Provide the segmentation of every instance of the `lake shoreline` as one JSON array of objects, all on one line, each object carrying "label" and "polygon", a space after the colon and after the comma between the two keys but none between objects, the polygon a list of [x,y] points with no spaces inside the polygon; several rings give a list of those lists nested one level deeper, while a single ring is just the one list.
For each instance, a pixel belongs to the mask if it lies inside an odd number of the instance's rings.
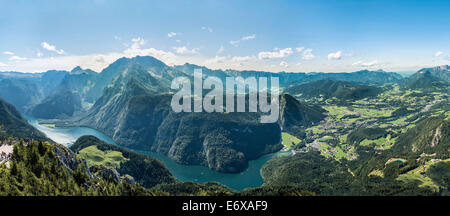
[{"label": "lake shoreline", "polygon": [[[153,157],[163,162],[175,178],[181,181],[190,181],[202,183],[207,182],[218,182],[231,188],[237,190],[241,190],[246,188],[259,187],[264,183],[260,173],[260,170],[265,163],[273,157],[278,156],[290,155],[292,152],[279,151],[274,153],[263,155],[255,160],[250,160],[246,169],[239,173],[223,173],[215,171],[203,166],[197,165],[185,165],[179,164],[166,156],[155,152],[130,149],[125,147],[125,148],[135,152],[143,154],[147,156]],[[77,127],[49,127],[45,126],[46,121],[43,121],[44,125],[39,123],[39,120],[29,116],[23,115],[29,123],[37,129],[44,133],[49,138],[58,143],[68,146],[72,145],[79,137],[86,135],[92,135],[110,144],[119,146],[123,148],[122,146],[118,145],[108,136],[94,129],[87,127],[75,126]]]}]

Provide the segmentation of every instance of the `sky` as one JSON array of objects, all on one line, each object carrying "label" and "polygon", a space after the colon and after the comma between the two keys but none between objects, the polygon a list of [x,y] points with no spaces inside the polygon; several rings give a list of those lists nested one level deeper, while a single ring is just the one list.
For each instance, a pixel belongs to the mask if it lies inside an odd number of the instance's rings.
[{"label": "sky", "polygon": [[276,0],[181,0],[177,1],[165,0],[131,0],[127,1],[111,0],[41,0],[37,1],[21,0],[0,0],[0,71],[41,72],[52,69],[70,70],[76,66],[91,69],[98,72],[119,58],[140,55],[151,55],[170,65],[179,65],[187,62],[217,69],[260,70],[275,72],[349,72],[366,69],[400,72],[405,71],[416,71],[421,68],[450,64],[450,1],[444,0]]}]

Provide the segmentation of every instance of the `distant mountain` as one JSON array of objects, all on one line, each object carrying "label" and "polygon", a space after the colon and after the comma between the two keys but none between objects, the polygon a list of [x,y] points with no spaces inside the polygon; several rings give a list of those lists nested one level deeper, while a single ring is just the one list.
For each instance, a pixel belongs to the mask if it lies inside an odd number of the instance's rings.
[{"label": "distant mountain", "polygon": [[400,85],[405,89],[427,90],[441,90],[448,91],[450,83],[449,82],[438,77],[433,74],[439,75],[439,74],[432,72],[428,70],[421,70],[411,76],[400,81]]},{"label": "distant mountain", "polygon": [[[61,83],[56,89],[56,91],[70,91],[79,95],[82,100],[82,103],[93,104],[98,97],[92,97],[90,93],[91,90],[97,81],[99,73],[93,71],[88,69],[83,70],[81,67],[75,67],[69,74],[65,76]],[[89,108],[89,105],[85,105],[86,108]]]},{"label": "distant mountain", "polygon": [[0,72],[0,97],[12,104],[16,107],[22,112],[26,112],[33,106],[39,103],[57,87],[67,73],[66,71],[48,71],[44,73],[29,73],[7,72]]},{"label": "distant mountain", "polygon": [[150,75],[154,78],[170,84],[171,80],[175,77],[180,76],[184,76],[185,74],[178,71],[173,68],[168,66],[161,61],[153,57],[149,56],[137,56],[133,58],[126,58],[124,57],[117,60],[102,71],[97,78],[90,89],[88,93],[88,97],[95,99],[99,98],[102,94],[104,89],[119,75],[123,77],[133,68],[140,68],[140,70],[145,72]]},{"label": "distant mountain", "polygon": [[373,86],[357,84],[345,81],[338,81],[327,79],[323,80],[319,80],[303,84],[292,86],[284,90],[288,93],[302,98],[322,97],[325,100],[331,98],[336,98],[342,100],[357,100],[369,97],[373,97],[379,94],[382,90],[381,88]]},{"label": "distant mountain", "polygon": [[81,99],[79,95],[73,92],[69,91],[57,91],[45,99],[39,104],[34,107],[31,112],[32,116],[37,118],[48,119],[53,119],[57,118],[62,119],[70,117],[77,111],[81,110]]},{"label": "distant mountain", "polygon": [[430,74],[440,79],[450,82],[450,66],[446,65],[442,65],[444,66],[440,66],[429,68],[425,68],[418,71],[418,73],[429,72],[430,72]]},{"label": "distant mountain", "polygon": [[[116,95],[121,95],[121,100],[127,100],[136,94],[152,92],[169,92],[170,83],[173,78],[177,76],[185,76],[185,74],[170,67],[155,58],[148,56],[143,57],[139,56],[132,58],[120,58],[102,71],[100,74],[88,69],[83,70],[81,67],[77,67],[67,74],[57,87],[44,99],[40,99],[40,104],[35,105],[30,113],[39,118],[49,118],[70,117],[77,111],[87,111],[91,109],[91,115],[99,107],[103,106],[109,96]],[[142,91],[136,90],[139,85]],[[114,101],[109,107],[114,107]],[[133,91],[128,91],[128,89],[133,89]]]},{"label": "distant mountain", "polygon": [[204,74],[210,76],[217,76],[224,79],[229,76],[256,77],[279,77],[281,87],[286,87],[297,84],[322,79],[329,79],[372,84],[380,84],[396,82],[402,77],[398,74],[381,71],[361,71],[350,73],[289,73],[285,72],[275,73],[260,71],[215,70],[208,69],[208,68],[186,63],[185,65],[170,67],[155,58],[148,56],[138,56],[133,58],[120,58],[99,73],[93,71],[88,69],[84,70],[79,67],[74,68],[71,72],[63,71],[50,71],[43,73],[36,74],[11,72],[4,72],[0,73],[0,96],[17,107],[22,112],[27,112],[35,106],[43,101],[56,100],[61,101],[61,99],[57,99],[57,92],[72,92],[79,95],[81,99],[82,110],[87,110],[93,105],[95,101],[101,97],[105,88],[114,81],[117,76],[122,73],[126,73],[131,68],[139,67],[145,71],[164,85],[170,85],[171,80],[175,77],[192,75],[195,68],[202,68]]},{"label": "distant mountain", "polygon": [[[119,123],[119,119],[117,117],[128,111],[124,109],[131,98],[138,95],[153,94],[161,92],[169,92],[169,87],[170,83],[168,80],[157,78],[151,75],[146,69],[139,65],[134,65],[123,72],[117,75],[113,82],[106,87],[105,88],[102,95],[95,103],[83,119],[84,124],[91,125],[95,125],[95,127],[108,132],[108,134],[112,134],[114,129]],[[108,119],[113,116],[115,118]]]},{"label": "distant mountain", "polygon": [[96,99],[88,96],[88,93],[90,89],[94,84],[98,75],[98,73],[88,69],[84,70],[80,67],[76,67],[66,75],[57,87],[45,98],[39,103],[34,106],[30,109],[29,113],[35,117],[47,119],[60,118],[66,118],[72,116],[77,111],[85,111],[90,108]]},{"label": "distant mountain", "polygon": [[0,96],[10,103],[17,107],[21,112],[25,112],[28,109],[34,104],[39,103],[44,97],[43,93],[40,89],[39,85],[33,81],[28,80],[8,79],[0,80]]},{"label": "distant mountain", "polygon": [[309,77],[303,81],[307,82],[324,79],[330,79],[334,80],[351,82],[355,83],[364,84],[371,84],[382,85],[388,83],[394,83],[403,78],[401,75],[393,72],[386,72],[382,70],[373,71],[365,70],[360,71],[353,72],[347,73],[308,73]]},{"label": "distant mountain", "polygon": [[227,70],[214,70],[201,66],[186,63],[186,64],[178,66],[174,66],[176,69],[182,71],[187,74],[193,75],[194,69],[202,69],[203,74],[210,76],[216,76],[224,80],[225,77],[230,76],[232,77],[241,76],[245,78],[250,77],[278,77],[281,86],[287,87],[291,85],[323,79],[329,79],[368,84],[378,84],[393,83],[403,78],[400,74],[389,72],[385,72],[381,70],[373,71],[364,70],[350,73],[297,73],[281,72],[277,73],[258,71],[249,71]]},{"label": "distant mountain", "polygon": [[43,133],[36,129],[28,123],[26,119],[24,119],[18,110],[12,105],[6,102],[0,98],[0,139],[6,139],[10,137],[21,138],[25,139],[26,138],[38,139],[45,140],[50,140]]}]

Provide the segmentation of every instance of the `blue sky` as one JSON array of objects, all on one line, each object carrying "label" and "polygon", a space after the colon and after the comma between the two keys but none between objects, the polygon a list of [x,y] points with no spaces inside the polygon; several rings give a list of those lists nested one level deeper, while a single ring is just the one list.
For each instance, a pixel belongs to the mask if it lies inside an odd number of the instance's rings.
[{"label": "blue sky", "polygon": [[327,72],[347,72],[365,69],[383,69],[389,71],[412,71],[422,68],[450,63],[450,0],[317,0],[277,1],[198,0],[170,1],[117,1],[109,0],[49,1],[6,1],[0,0],[0,71],[40,72],[50,69],[70,69],[78,65],[99,71],[118,58],[139,55],[152,55],[170,65],[192,63],[215,68],[247,69],[273,71],[308,72],[316,71]]}]

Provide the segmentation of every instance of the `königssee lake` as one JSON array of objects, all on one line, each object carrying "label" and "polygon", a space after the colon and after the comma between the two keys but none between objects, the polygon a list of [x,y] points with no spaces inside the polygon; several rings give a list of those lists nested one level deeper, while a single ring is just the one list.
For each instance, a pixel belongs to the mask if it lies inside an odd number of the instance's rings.
[{"label": "k\u00f6nigssee lake", "polygon": [[[260,172],[261,167],[271,158],[275,156],[289,155],[291,152],[279,152],[262,156],[256,160],[249,161],[249,166],[245,171],[236,174],[222,173],[211,170],[208,168],[203,166],[187,165],[182,165],[175,162],[166,156],[154,152],[142,151],[135,151],[143,154],[157,158],[163,162],[174,176],[181,181],[185,181],[204,182],[213,181],[221,183],[229,187],[237,190],[241,190],[245,188],[261,186],[263,182]],[[29,116],[25,116],[29,123],[44,133],[55,142],[69,146],[75,142],[80,137],[86,135],[92,135],[110,144],[116,144],[110,137],[94,129],[86,127],[75,127],[63,128],[51,127],[39,124],[37,120]]]}]

